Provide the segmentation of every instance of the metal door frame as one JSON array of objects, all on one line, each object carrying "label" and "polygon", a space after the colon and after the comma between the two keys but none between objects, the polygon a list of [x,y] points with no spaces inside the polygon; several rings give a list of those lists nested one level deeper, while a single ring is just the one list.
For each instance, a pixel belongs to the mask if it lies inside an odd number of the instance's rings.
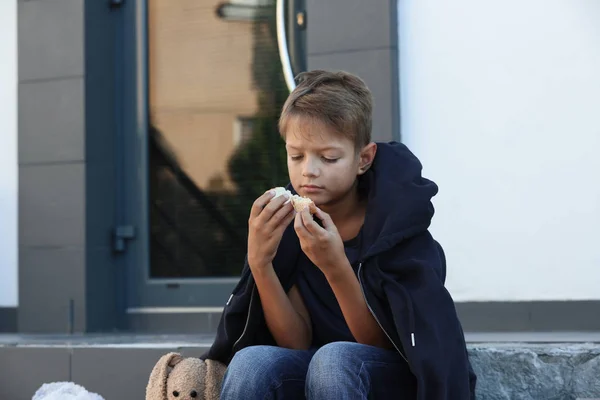
[{"label": "metal door frame", "polygon": [[[239,277],[167,279],[150,279],[149,184],[148,168],[149,162],[148,130],[149,126],[148,93],[148,11],[147,0],[129,0],[120,4],[120,21],[115,46],[118,52],[115,81],[120,95],[115,101],[116,112],[120,121],[117,133],[118,161],[117,228],[115,232],[115,248],[123,254],[127,270],[125,283],[126,293],[125,312],[128,316],[179,313],[220,313]],[[288,50],[287,37],[296,40],[297,36],[286,27],[285,20],[297,19],[299,1],[287,4],[284,0],[277,0],[276,6],[277,18],[278,42],[288,89],[293,89],[292,66]],[[304,43],[295,43],[291,47],[294,54],[304,50]],[[302,60],[296,60],[295,65],[305,65]]]}]

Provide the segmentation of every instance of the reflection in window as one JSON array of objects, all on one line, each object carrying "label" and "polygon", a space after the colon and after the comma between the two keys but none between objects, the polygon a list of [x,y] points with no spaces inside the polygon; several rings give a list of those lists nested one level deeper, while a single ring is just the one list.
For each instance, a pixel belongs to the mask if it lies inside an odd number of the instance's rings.
[{"label": "reflection in window", "polygon": [[234,123],[233,133],[234,135],[233,141],[235,147],[246,144],[250,139],[252,137],[252,133],[254,129],[254,118],[250,117],[238,117]]},{"label": "reflection in window", "polygon": [[[252,203],[267,188],[288,183],[284,147],[277,131],[277,119],[287,93],[280,67],[275,30],[275,9],[273,0],[237,1],[149,0],[149,93],[150,127],[149,137],[150,165],[149,176],[150,184],[151,274],[152,278],[239,276],[246,250],[248,214]],[[255,11],[252,18],[241,18],[231,7],[251,8]]]}]

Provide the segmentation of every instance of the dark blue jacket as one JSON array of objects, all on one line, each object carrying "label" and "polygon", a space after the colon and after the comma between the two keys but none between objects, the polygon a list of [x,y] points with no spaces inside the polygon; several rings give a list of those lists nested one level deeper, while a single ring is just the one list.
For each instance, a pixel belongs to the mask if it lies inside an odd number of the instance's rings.
[{"label": "dark blue jacket", "polygon": [[[421,176],[422,164],[402,143],[379,143],[374,163],[367,173],[361,177],[361,182],[368,190],[368,202],[363,231],[363,251],[358,267],[358,276],[368,308],[396,348],[405,358],[417,380],[418,400],[453,400],[474,399],[476,377],[469,362],[463,333],[452,298],[444,286],[446,267],[444,252],[428,231],[434,209],[430,199],[439,191],[436,184]],[[210,349],[202,358],[216,359],[228,364],[236,351],[248,346],[262,344],[277,345],[266,325],[260,300],[252,275],[246,262],[241,278],[223,312],[215,341]],[[285,291],[289,291],[295,282],[297,259],[301,250],[292,224],[285,231],[273,265]]]}]

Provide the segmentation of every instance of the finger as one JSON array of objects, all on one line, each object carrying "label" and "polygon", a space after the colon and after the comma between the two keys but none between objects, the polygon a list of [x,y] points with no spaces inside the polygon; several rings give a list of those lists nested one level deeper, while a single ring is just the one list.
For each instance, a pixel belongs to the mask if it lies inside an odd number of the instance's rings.
[{"label": "finger", "polygon": [[273,216],[284,204],[287,200],[284,195],[276,198],[272,199],[265,205],[263,209],[260,213],[256,218],[260,221],[261,224],[266,224],[270,221]]},{"label": "finger", "polygon": [[283,231],[289,226],[292,221],[294,221],[296,214],[296,213],[292,206],[292,210],[287,214],[276,228],[275,230],[278,234],[280,232],[278,231]]},{"label": "finger", "polygon": [[275,195],[275,191],[271,190],[269,190],[265,192],[265,193],[255,200],[251,209],[250,216],[251,219],[256,217],[260,214],[263,209],[271,200],[274,196]]},{"label": "finger", "polygon": [[328,214],[317,207],[315,207],[316,212],[315,213],[316,217],[320,219],[322,223],[324,228],[328,231],[330,231],[333,229],[337,230],[337,229],[331,218]]},{"label": "finger", "polygon": [[311,237],[310,233],[308,231],[304,225],[302,218],[301,213],[296,213],[294,223],[294,228],[297,234],[300,239],[306,239]]},{"label": "finger", "polygon": [[284,203],[274,214],[268,221],[267,224],[273,229],[277,228],[282,222],[284,220],[295,210],[291,204],[292,203]]},{"label": "finger", "polygon": [[315,222],[312,216],[306,208],[305,210],[304,210],[300,213],[301,215],[302,221],[304,225],[308,232],[309,232],[314,236],[316,236],[322,234],[324,230]]}]

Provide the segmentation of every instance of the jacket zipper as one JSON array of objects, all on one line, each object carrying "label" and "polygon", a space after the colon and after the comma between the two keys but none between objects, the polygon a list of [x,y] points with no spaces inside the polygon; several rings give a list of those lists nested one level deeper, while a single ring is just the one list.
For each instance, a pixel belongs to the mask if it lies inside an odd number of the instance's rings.
[{"label": "jacket zipper", "polygon": [[383,332],[384,332],[388,339],[393,345],[398,352],[407,363],[409,362],[406,357],[399,348],[387,332],[383,327],[369,303],[365,294],[361,278],[362,261],[359,265],[357,276],[358,276],[359,284],[364,299],[368,309],[376,321]]},{"label": "jacket zipper", "polygon": [[235,349],[238,344],[242,339],[246,333],[249,324],[251,312],[252,302],[253,304],[253,299],[256,287],[253,287],[251,295],[250,302],[248,310],[248,314],[244,328],[244,329],[240,337],[236,341],[233,345],[232,350],[236,350]]}]

